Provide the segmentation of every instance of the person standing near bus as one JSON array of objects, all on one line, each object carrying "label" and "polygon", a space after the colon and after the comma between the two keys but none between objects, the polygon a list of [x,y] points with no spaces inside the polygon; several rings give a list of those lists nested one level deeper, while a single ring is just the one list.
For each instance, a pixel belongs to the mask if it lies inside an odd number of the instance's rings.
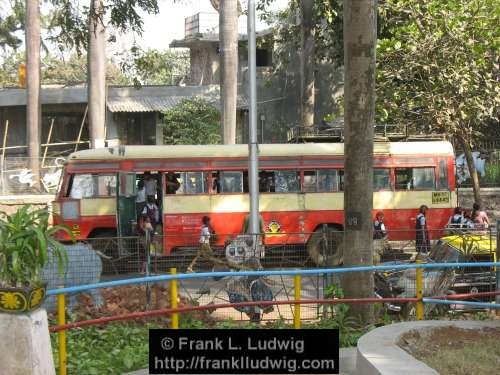
[{"label": "person standing near bus", "polygon": [[157,183],[156,179],[152,177],[151,173],[149,171],[145,171],[147,172],[144,172],[144,180],[146,196],[148,197],[152,196],[155,200],[156,196],[157,188]]},{"label": "person standing near bus", "polygon": [[473,206],[472,220],[473,220],[475,228],[476,229],[480,231],[483,231],[489,228],[489,219],[485,211],[483,211],[478,203],[474,203]]},{"label": "person standing near bus", "polygon": [[385,252],[391,248],[388,241],[387,229],[384,221],[385,217],[383,212],[377,212],[374,223],[373,222],[374,228],[373,236],[374,242],[374,264],[378,264],[380,263]]},{"label": "person standing near bus", "polygon": [[450,217],[446,226],[447,232],[448,234],[452,234],[459,233],[462,228],[463,230],[464,224],[464,213],[461,207],[457,206],[454,210],[454,214]]},{"label": "person standing near bus", "polygon": [[138,188],[136,198],[136,208],[137,218],[139,219],[141,215],[146,204],[146,196],[145,185],[143,180],[139,180],[138,183]]},{"label": "person standing near bus", "polygon": [[381,211],[376,214],[376,218],[374,222],[374,231],[373,238],[376,239],[386,239],[387,237],[387,232],[386,227],[384,221],[384,215]]},{"label": "person standing near bus", "polygon": [[419,213],[416,218],[416,249],[417,253],[427,253],[430,249],[430,241],[428,229],[427,224],[427,219],[426,215],[428,208],[426,205],[421,205],[419,209]]},{"label": "person standing near bus", "polygon": [[203,216],[202,221],[201,232],[200,230],[199,247],[197,254],[188,267],[186,272],[190,273],[193,272],[193,268],[196,263],[200,257],[207,259],[213,259],[213,252],[210,246],[210,239],[214,231],[211,227],[210,222],[210,218],[207,216]]}]

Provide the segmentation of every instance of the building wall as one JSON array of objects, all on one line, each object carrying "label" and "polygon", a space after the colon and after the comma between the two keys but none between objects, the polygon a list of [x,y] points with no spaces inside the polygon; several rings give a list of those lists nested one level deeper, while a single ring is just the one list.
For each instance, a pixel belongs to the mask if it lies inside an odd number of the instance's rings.
[{"label": "building wall", "polygon": [[218,43],[204,43],[202,44],[195,44],[190,47],[190,74],[189,85],[201,85],[218,84],[220,79],[220,63],[218,51]]},{"label": "building wall", "polygon": [[[10,107],[4,107],[0,108],[0,137],[2,144],[0,147],[3,147],[3,140],[6,135],[6,145],[10,147],[13,146],[26,146],[26,106],[12,106]],[[28,149],[24,148],[18,148],[6,150],[6,155],[10,156],[19,155],[26,155]],[[6,133],[7,123],[8,121],[8,129]]]}]

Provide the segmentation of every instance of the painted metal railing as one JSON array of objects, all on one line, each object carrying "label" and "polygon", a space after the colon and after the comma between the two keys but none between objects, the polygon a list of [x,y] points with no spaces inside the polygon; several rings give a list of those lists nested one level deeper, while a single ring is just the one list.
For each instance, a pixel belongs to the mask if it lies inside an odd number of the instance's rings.
[{"label": "painted metal railing", "polygon": [[[224,272],[212,272],[177,274],[175,268],[171,269],[169,274],[110,281],[72,287],[49,290],[46,295],[58,295],[58,326],[49,328],[51,332],[59,332],[59,375],[66,375],[67,350],[65,330],[73,328],[104,324],[114,321],[120,321],[148,317],[171,315],[171,329],[179,328],[178,314],[184,312],[219,309],[219,308],[251,306],[294,305],[293,326],[297,329],[301,328],[301,305],[310,304],[346,304],[369,303],[410,302],[416,303],[416,320],[422,320],[424,316],[424,303],[453,305],[457,304],[492,309],[500,309],[500,303],[470,302],[463,299],[481,296],[500,295],[500,290],[490,292],[445,296],[423,297],[423,269],[446,269],[472,267],[493,267],[500,270],[500,262],[450,263],[440,263],[426,264],[417,262],[412,264],[367,266],[321,269],[300,269]],[[249,276],[255,277],[278,276],[294,276],[294,300],[245,302],[235,303],[213,304],[206,306],[189,306],[177,307],[178,295],[177,281],[186,279],[222,277]],[[157,310],[131,313],[118,316],[100,318],[67,324],[65,320],[65,295],[71,293],[78,293],[95,289],[142,284],[156,283],[159,282],[170,282],[170,308]],[[330,299],[301,299],[302,276],[323,274],[340,274],[354,272],[368,272],[390,270],[407,270],[416,268],[416,298],[352,298]]]}]

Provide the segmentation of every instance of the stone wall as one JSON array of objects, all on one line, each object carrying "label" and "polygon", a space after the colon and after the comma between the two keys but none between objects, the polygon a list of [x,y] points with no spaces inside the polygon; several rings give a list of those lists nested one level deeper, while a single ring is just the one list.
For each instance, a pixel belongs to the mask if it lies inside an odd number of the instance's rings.
[{"label": "stone wall", "polygon": [[54,199],[54,195],[18,195],[16,196],[0,196],[0,212],[6,212],[7,214],[11,214],[17,211],[18,208],[23,205],[29,205],[35,208],[40,208],[47,207],[51,208],[51,203]]},{"label": "stone wall", "polygon": [[[494,218],[500,220],[500,188],[482,188],[481,191],[481,196],[483,204],[483,208],[487,213],[491,222]],[[458,188],[458,204],[462,207],[466,209],[471,209],[474,202],[474,197],[473,193],[472,188]]]}]

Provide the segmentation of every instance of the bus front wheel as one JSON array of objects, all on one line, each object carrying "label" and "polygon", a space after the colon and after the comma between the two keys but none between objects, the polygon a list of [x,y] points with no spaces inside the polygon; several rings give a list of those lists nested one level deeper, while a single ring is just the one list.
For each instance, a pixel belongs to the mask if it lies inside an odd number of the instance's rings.
[{"label": "bus front wheel", "polygon": [[337,266],[343,263],[343,239],[342,232],[335,227],[329,226],[325,226],[317,229],[314,232],[307,243],[307,251],[309,256],[315,265],[323,267]]}]

